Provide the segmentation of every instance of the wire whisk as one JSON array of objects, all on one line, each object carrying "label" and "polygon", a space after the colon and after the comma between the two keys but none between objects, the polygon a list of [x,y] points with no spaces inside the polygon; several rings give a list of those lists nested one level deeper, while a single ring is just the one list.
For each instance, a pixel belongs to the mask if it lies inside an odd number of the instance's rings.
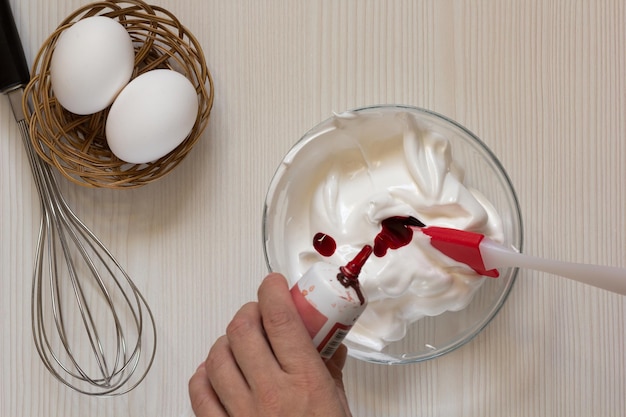
[{"label": "wire whisk", "polygon": [[30,137],[26,116],[30,114],[30,104],[24,100],[24,87],[29,85],[30,76],[22,47],[8,1],[0,0],[0,92],[7,95],[21,134],[41,202],[42,216],[35,259],[31,300],[33,336],[37,351],[45,366],[60,382],[83,394],[98,396],[113,396],[128,393],[144,380],[154,361],[156,350],[156,327],[153,314],[144,297],[113,255],[87,226],[76,216],[63,197],[51,168],[36,151]]},{"label": "wire whisk", "polygon": [[100,240],[77,216],[64,199],[50,166],[42,160],[33,148],[25,121],[18,122],[41,202],[42,216],[35,258],[32,292],[32,331],[37,350],[45,366],[60,382],[77,391],[87,395],[108,396],[125,394],[133,389],[144,379],[153,363],[156,351],[156,327],[153,314],[144,297],[120,264]]}]

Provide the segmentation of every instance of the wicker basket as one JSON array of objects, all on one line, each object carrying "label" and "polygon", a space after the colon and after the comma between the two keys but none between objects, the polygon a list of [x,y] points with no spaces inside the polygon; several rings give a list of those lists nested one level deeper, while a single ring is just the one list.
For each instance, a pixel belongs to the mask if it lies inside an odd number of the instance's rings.
[{"label": "wicker basket", "polygon": [[[93,3],[80,8],[62,22],[54,33],[45,41],[36,58],[33,67],[33,76],[25,91],[24,106],[31,107],[28,119],[31,137],[38,154],[47,162],[58,169],[65,177],[78,184],[89,187],[98,187],[118,189],[138,187],[159,179],[179,164],[196,143],[207,124],[213,101],[213,82],[198,41],[170,12],[160,7],[147,4],[139,0],[114,0]],[[186,76],[196,88],[199,101],[198,113],[192,131],[180,145],[166,156],[148,164],[129,164],[117,158],[108,147],[105,136],[105,126],[109,108],[95,114],[80,116],[65,110],[58,102],[51,89],[49,68],[53,50],[61,33],[78,20],[97,15],[102,15],[115,19],[127,29],[135,47],[135,66],[132,78],[153,69],[164,68],[175,70]]]}]

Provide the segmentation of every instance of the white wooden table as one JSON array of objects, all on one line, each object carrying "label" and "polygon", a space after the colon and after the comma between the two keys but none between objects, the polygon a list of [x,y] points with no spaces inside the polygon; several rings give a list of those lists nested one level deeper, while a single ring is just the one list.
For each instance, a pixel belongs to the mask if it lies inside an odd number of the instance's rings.
[{"label": "white wooden table", "polygon": [[[113,399],[96,399],[77,394],[54,381],[42,366],[33,345],[30,327],[31,274],[40,210],[25,152],[7,100],[0,100],[0,324],[3,337],[0,343],[0,416],[180,416],[188,409],[187,380],[239,306],[255,297],[257,285],[266,272],[261,239],[261,217],[266,188],[281,157],[304,132],[333,112],[370,104],[403,103],[427,108],[450,116],[477,134],[499,156],[518,193],[525,224],[525,252],[564,260],[626,266],[626,4],[622,0],[430,1],[319,0],[315,1],[154,0],[171,11],[199,38],[215,83],[215,101],[208,128],[188,158],[167,177],[137,190],[117,191],[88,189],[62,181],[67,200],[119,258],[150,302],[156,316],[160,341],[155,364],[144,384],[128,395]],[[552,276],[523,271],[502,311],[478,337],[458,350],[433,361],[405,366],[386,367],[349,360],[345,372],[347,390],[355,417],[474,416],[626,416],[626,298]],[[64,17],[88,1],[70,0],[10,0],[30,65],[42,42]]]}]

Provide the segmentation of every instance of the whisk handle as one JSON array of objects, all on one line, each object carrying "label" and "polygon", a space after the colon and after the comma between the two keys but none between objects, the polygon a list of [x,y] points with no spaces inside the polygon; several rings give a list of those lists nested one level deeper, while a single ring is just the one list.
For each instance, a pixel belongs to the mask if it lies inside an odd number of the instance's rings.
[{"label": "whisk handle", "polygon": [[25,86],[29,82],[30,76],[28,67],[25,56],[8,0],[0,0],[0,93],[6,93],[14,89]]}]

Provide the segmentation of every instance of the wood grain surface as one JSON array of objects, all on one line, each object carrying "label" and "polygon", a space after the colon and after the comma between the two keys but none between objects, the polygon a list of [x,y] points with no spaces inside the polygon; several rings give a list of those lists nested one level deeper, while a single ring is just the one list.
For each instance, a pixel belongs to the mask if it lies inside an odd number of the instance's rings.
[{"label": "wood grain surface", "polygon": [[[188,158],[167,177],[139,189],[122,191],[88,189],[61,181],[67,201],[119,258],[148,299],[156,317],[159,341],[156,362],[145,383],[128,395],[112,399],[96,399],[77,394],[54,381],[42,366],[32,341],[30,307],[31,280],[40,209],[25,152],[7,100],[0,100],[0,332],[0,416],[183,416],[188,410],[187,381],[240,304],[255,298],[256,287],[266,272],[261,233],[262,212],[266,188],[282,156],[305,131],[334,112],[369,104],[398,103],[423,107],[448,115],[475,133],[494,151],[511,177],[519,198],[524,220],[525,252],[563,260],[626,266],[626,3],[621,0],[469,0],[465,1],[283,0],[153,0],[174,13],[200,41],[215,82],[215,102],[207,130]],[[503,309],[486,329],[466,346],[435,360],[412,365],[387,367],[349,360],[344,374],[354,417],[477,416],[609,417],[626,415],[626,298],[545,274],[522,271]],[[68,0],[10,0],[30,65],[40,45],[64,17],[88,1]]]}]

